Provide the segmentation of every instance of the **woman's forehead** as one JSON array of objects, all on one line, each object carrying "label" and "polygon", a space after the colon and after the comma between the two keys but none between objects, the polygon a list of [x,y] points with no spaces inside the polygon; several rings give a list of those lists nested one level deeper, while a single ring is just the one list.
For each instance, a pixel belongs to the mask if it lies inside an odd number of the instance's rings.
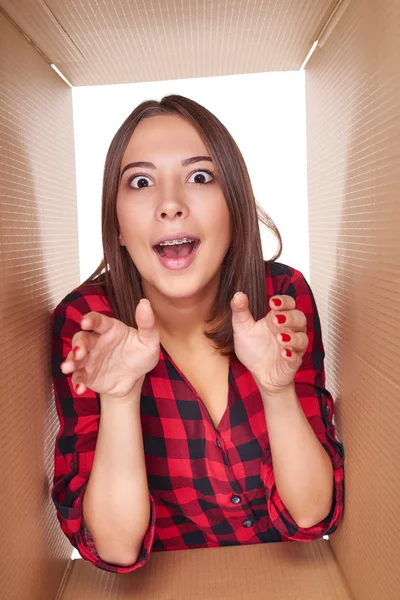
[{"label": "woman's forehead", "polygon": [[125,152],[124,157],[134,160],[150,160],[149,153],[152,157],[168,155],[171,159],[175,156],[180,160],[198,154],[208,154],[206,147],[200,135],[194,126],[181,117],[172,115],[158,116],[150,117],[140,121],[131,137]]}]

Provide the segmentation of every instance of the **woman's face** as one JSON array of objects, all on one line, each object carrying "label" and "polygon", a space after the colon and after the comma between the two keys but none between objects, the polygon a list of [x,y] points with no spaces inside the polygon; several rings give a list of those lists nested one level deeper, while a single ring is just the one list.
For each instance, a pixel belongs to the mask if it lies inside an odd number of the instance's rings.
[{"label": "woman's face", "polygon": [[[123,173],[119,185],[117,197],[117,216],[122,237],[119,242],[126,247],[141,276],[144,291],[149,285],[168,297],[182,298],[194,295],[207,286],[220,270],[221,264],[230,244],[229,212],[211,159],[207,160],[209,153],[195,128],[182,117],[170,115],[163,115],[143,119],[136,127],[121,162],[120,173]],[[186,232],[199,239],[200,243],[189,265],[177,270],[169,268],[161,262],[154,247],[160,239],[169,234],[177,234]],[[150,164],[125,167],[137,162]],[[193,159],[189,164],[181,163]],[[197,160],[193,157],[204,157]]]}]

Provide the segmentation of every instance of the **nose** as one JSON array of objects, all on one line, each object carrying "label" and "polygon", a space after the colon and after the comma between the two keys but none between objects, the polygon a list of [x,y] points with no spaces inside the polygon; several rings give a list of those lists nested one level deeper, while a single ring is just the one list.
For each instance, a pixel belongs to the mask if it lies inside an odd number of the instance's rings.
[{"label": "nose", "polygon": [[158,214],[161,219],[173,219],[177,217],[182,218],[187,216],[189,212],[187,204],[180,195],[179,191],[174,190],[174,191],[171,190],[169,194],[163,194],[163,198],[160,202],[158,209]]},{"label": "nose", "polygon": [[161,218],[165,220],[167,218],[174,219],[175,217],[176,216],[181,218],[183,214],[183,211],[181,210],[168,209],[163,211],[160,214]]}]

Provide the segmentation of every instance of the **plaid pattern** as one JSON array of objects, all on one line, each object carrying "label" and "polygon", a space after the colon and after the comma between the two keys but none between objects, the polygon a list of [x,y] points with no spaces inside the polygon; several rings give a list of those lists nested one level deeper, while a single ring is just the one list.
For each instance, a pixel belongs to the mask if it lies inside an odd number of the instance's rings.
[{"label": "plaid pattern", "polygon": [[57,305],[52,314],[52,377],[60,426],[55,445],[55,467],[52,494],[61,528],[84,559],[107,571],[123,573],[142,567],[148,560],[151,552],[159,551],[295,540],[307,542],[335,532],[343,512],[344,490],[344,452],[333,422],[334,403],[331,395],[325,387],[324,356],[320,322],[312,291],[301,272],[279,262],[265,262],[267,298],[280,293],[296,298],[296,308],[306,314],[309,343],[300,368],[295,377],[295,389],[304,412],[318,438],[331,459],[334,470],[333,499],[330,514],[321,522],[306,530],[298,527],[282,502],[275,485],[264,410],[260,393],[251,374],[236,358],[230,361],[228,408],[217,428],[213,423],[205,406],[185,377],[161,345],[159,364],[145,376],[141,397],[141,417],[151,509],[151,520],[136,563],[127,567],[109,564],[100,559],[90,534],[83,521],[83,498],[92,467],[100,414],[100,395],[88,389],[81,397],[74,392],[70,375],[64,375],[59,368],[71,349],[71,337],[80,330],[79,322],[86,312],[95,311],[113,317],[104,286],[78,286]]}]

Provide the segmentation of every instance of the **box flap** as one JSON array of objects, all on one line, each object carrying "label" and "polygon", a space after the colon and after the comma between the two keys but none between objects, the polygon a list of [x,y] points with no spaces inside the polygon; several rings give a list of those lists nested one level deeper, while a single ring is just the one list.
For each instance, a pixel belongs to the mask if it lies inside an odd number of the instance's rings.
[{"label": "box flap", "polygon": [[335,398],[337,425],[345,448],[345,506],[343,523],[330,541],[356,600],[398,600],[400,596],[400,546],[397,524],[400,501],[400,348],[399,341],[400,253],[400,76],[400,4],[398,0],[353,0],[322,48],[315,51],[306,68],[309,211],[310,237],[311,284],[317,300],[325,341],[327,386]]},{"label": "box flap", "polygon": [[50,495],[53,477],[54,442],[59,423],[51,388],[50,314],[55,304],[79,282],[79,259],[73,128],[72,95],[70,88],[58,77],[32,46],[0,12],[0,86],[1,90],[0,129],[0,328],[1,332],[0,357],[1,406],[0,411],[0,448],[2,463],[0,498],[1,538],[0,597],[4,600],[53,600],[71,555],[71,545],[61,531]]},{"label": "box flap", "polygon": [[294,0],[278,0],[222,3],[209,0],[197,3],[186,1],[161,0],[151,3],[134,3],[129,0],[114,2],[100,2],[89,0],[77,2],[29,0],[1,0],[3,9],[61,71],[74,86],[91,85],[103,85],[216,76],[259,72],[296,70],[300,68],[316,36],[331,10],[333,0],[309,0],[305,3]]},{"label": "box flap", "polygon": [[59,600],[174,600],[178,599],[227,600],[267,600],[352,600],[328,541],[324,539],[309,543],[291,542],[173,551],[158,551],[151,554],[149,561],[144,567],[127,574],[106,573],[84,560],[74,560],[70,578]]}]

